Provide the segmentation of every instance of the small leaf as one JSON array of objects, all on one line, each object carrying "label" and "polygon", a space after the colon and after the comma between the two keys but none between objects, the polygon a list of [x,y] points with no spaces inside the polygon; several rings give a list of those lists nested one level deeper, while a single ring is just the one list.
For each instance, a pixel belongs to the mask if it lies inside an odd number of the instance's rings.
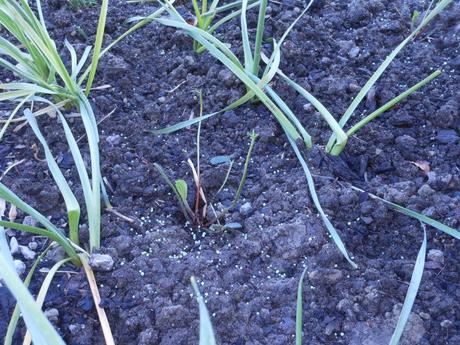
[{"label": "small leaf", "polygon": [[418,10],[414,10],[414,11],[411,18],[413,28],[415,28],[416,23],[417,24],[419,16],[420,16],[420,12]]},{"label": "small leaf", "polygon": [[213,165],[217,165],[230,163],[231,159],[231,157],[227,155],[220,155],[222,156],[217,156],[213,157],[210,159],[210,163]]},{"label": "small leaf", "polygon": [[175,181],[175,186],[178,192],[180,197],[185,204],[187,201],[188,189],[187,185],[185,181],[181,179]]},{"label": "small leaf", "polygon": [[430,164],[429,162],[421,160],[418,160],[414,162],[409,162],[416,166],[426,174],[426,173],[430,172],[431,169]]}]

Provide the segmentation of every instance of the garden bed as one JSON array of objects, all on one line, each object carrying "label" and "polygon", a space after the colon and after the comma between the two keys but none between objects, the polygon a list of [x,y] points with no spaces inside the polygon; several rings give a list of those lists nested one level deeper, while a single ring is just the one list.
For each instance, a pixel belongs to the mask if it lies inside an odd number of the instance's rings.
[{"label": "garden bed", "polygon": [[[215,200],[227,206],[237,188],[249,142],[248,132],[253,130],[259,134],[249,168],[249,175],[238,207],[227,219],[243,224],[243,228],[214,234],[184,225],[184,219],[170,190],[152,164],[159,163],[174,177],[193,182],[186,159],[195,157],[196,127],[158,137],[148,131],[177,123],[199,113],[199,102],[193,90],[202,90],[205,113],[220,110],[244,94],[244,86],[209,54],[194,54],[190,38],[179,31],[154,24],[146,26],[115,46],[101,61],[94,86],[111,85],[93,93],[90,98],[100,122],[102,171],[108,182],[110,199],[116,210],[134,222],[105,211],[102,222],[102,251],[114,259],[114,269],[95,274],[117,344],[198,344],[199,313],[189,282],[191,275],[197,276],[220,344],[294,344],[296,289],[303,267],[308,267],[304,293],[304,342],[310,344],[387,344],[397,320],[423,235],[420,222],[389,210],[385,205],[353,190],[351,184],[423,213],[456,229],[460,227],[460,116],[459,3],[454,3],[408,45],[391,65],[357,113],[372,111],[439,67],[442,75],[352,138],[341,157],[327,156],[322,148],[331,132],[317,111],[279,79],[272,86],[289,105],[318,145],[307,153],[321,203],[359,267],[353,271],[330,238],[309,196],[305,176],[278,123],[261,103],[250,103],[203,122],[201,140],[203,185],[210,196],[218,189],[225,177],[226,169],[209,164],[211,157],[229,154],[237,161],[227,187]],[[291,32],[283,47],[281,69],[324,103],[335,114],[342,113],[360,88],[385,57],[410,33],[412,12],[426,8],[425,1],[318,1]],[[429,227],[427,260],[420,290],[401,344],[460,344],[460,266],[458,262],[460,242]],[[38,143],[29,127],[14,133],[11,128],[0,144],[0,171],[5,169],[7,163],[26,159],[1,180],[19,195],[58,222],[65,212],[41,151],[31,148]],[[45,310],[56,309],[60,312],[54,322],[68,344],[103,344],[103,339],[84,272],[59,273],[45,303]],[[64,1],[52,0],[44,6],[49,31],[57,43],[66,38],[82,51],[96,31],[98,7],[74,11]],[[124,21],[134,15],[151,13],[156,6],[112,1],[107,19],[106,44],[128,29]],[[304,7],[302,2],[269,3],[265,37],[280,37]],[[42,119],[48,141],[62,168],[71,169],[71,156],[63,142],[61,129],[54,119]],[[232,49],[242,56],[239,20],[231,21],[217,35],[232,44]],[[0,335],[4,333],[14,302],[5,288],[0,288]],[[41,249],[45,240],[17,234],[18,243],[25,245],[34,240]],[[249,28],[256,26],[257,11],[248,11]],[[77,172],[69,170],[64,174],[78,182]],[[75,118],[72,125],[78,129],[81,121]],[[16,256],[30,266],[33,261]],[[179,6],[183,14],[192,8]],[[53,252],[49,262],[61,255]]]}]

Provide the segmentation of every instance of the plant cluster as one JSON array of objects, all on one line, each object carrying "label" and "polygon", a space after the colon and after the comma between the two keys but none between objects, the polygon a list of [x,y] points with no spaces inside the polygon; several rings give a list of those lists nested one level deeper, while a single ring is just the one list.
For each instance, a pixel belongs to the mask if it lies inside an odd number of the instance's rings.
[{"label": "plant cluster", "polygon": [[[21,199],[4,184],[0,183],[0,197],[3,203],[0,217],[0,276],[16,298],[30,334],[26,334],[25,343],[29,343],[33,339],[36,344],[59,344],[63,341],[40,310],[50,283],[57,269],[64,264],[70,261],[76,266],[83,266],[88,278],[93,274],[87,263],[89,254],[80,246],[79,233],[81,207],[69,183],[61,171],[38,124],[37,116],[45,114],[53,114],[62,125],[65,140],[73,159],[82,187],[89,231],[89,239],[88,248],[90,252],[100,247],[101,177],[99,154],[99,139],[95,115],[87,97],[91,89],[100,55],[108,5],[108,0],[102,2],[97,32],[91,60],[86,70],[81,73],[90,56],[91,48],[87,47],[79,59],[74,47],[66,40],[64,43],[71,56],[70,71],[65,65],[56,44],[50,36],[45,23],[40,1],[36,1],[37,16],[26,0],[1,0],[0,5],[0,24],[9,34],[8,38],[0,37],[0,65],[11,73],[15,80],[11,82],[0,84],[0,100],[17,104],[4,124],[1,131],[2,136],[18,112],[23,109],[24,117],[44,150],[46,162],[53,178],[62,196],[67,212],[68,232],[61,229],[44,215]],[[16,273],[6,240],[4,227],[43,236],[56,243],[64,249],[68,258],[58,262],[49,272],[44,282],[36,303]],[[90,156],[90,172],[88,172],[76,139],[62,111],[70,108],[76,108],[81,118],[86,134]],[[11,204],[11,209],[16,208],[33,217],[41,226],[33,226],[17,223],[11,218],[7,221],[2,219],[7,203]],[[11,320],[5,343],[11,343],[19,315],[18,308]],[[109,331],[106,335],[109,343],[111,336]],[[46,108],[39,108],[42,103]],[[33,273],[34,267],[30,273],[30,278]],[[86,81],[86,87],[81,86]]]},{"label": "plant cluster", "polygon": [[[344,150],[349,139],[366,125],[437,77],[441,72],[437,70],[353,125],[346,127],[358,107],[371,89],[402,49],[433,19],[453,1],[441,0],[427,10],[422,19],[415,12],[412,18],[412,31],[387,57],[363,86],[339,120],[313,95],[280,70],[282,46],[288,34],[313,4],[312,0],[278,40],[273,39],[272,53],[265,56],[262,48],[268,0],[241,0],[221,5],[219,0],[214,0],[208,8],[207,0],[190,2],[196,17],[193,23],[187,20],[174,8],[174,1],[159,2],[160,8],[147,17],[133,17],[128,22],[137,22],[103,50],[102,45],[109,0],[102,1],[94,47],[87,47],[78,59],[76,50],[68,41],[63,42],[70,55],[70,68],[67,68],[54,40],[49,35],[39,0],[34,11],[26,0],[0,0],[0,24],[8,33],[8,38],[0,37],[0,65],[14,76],[14,82],[0,84],[0,100],[14,104],[13,110],[0,129],[0,140],[12,122],[26,120],[43,149],[47,165],[64,201],[67,213],[67,230],[61,229],[44,215],[21,199],[7,187],[0,182],[0,276],[17,300],[18,305],[13,313],[4,344],[10,344],[21,313],[28,330],[24,343],[49,344],[63,344],[63,341],[40,310],[54,275],[61,266],[70,262],[76,266],[83,266],[95,300],[100,300],[92,271],[88,264],[89,253],[100,247],[101,197],[110,208],[101,175],[97,122],[88,97],[93,84],[99,59],[118,42],[136,30],[152,22],[181,30],[193,38],[193,49],[198,53],[209,53],[233,73],[246,86],[246,93],[224,109],[204,115],[202,98],[200,93],[200,116],[163,129],[152,131],[155,135],[171,133],[198,123],[196,143],[197,148],[196,163],[188,160],[195,188],[194,199],[190,202],[187,182],[181,178],[173,182],[158,163],[155,167],[174,193],[185,218],[191,223],[215,232],[240,226],[222,221],[227,213],[236,206],[245,184],[250,160],[257,134],[253,132],[239,185],[230,206],[215,211],[212,200],[207,199],[201,177],[200,133],[203,120],[254,101],[261,102],[278,121],[304,171],[311,198],[334,242],[347,261],[356,269],[356,264],[348,253],[337,231],[321,207],[310,170],[302,153],[303,149],[312,147],[313,141],[306,128],[272,86],[272,81],[278,78],[293,88],[319,112],[332,131],[325,149],[330,155],[339,155]],[[5,236],[5,227],[47,237],[51,242],[50,246],[60,245],[68,256],[51,267],[35,301],[27,287],[38,264],[48,249],[38,258],[23,283],[17,275]],[[80,243],[81,205],[74,193],[71,183],[63,176],[36,118],[48,113],[59,120],[81,184],[90,236],[88,244]],[[423,215],[368,193],[372,197],[386,203],[390,208],[419,220],[423,231],[423,238],[401,314],[390,344],[397,344],[402,334],[417,293],[422,276],[427,244],[425,223],[459,240],[460,232]],[[215,33],[218,28],[234,18],[240,19],[243,60],[237,57],[228,44],[218,39]],[[80,149],[65,115],[65,111],[73,108],[77,109],[84,127],[90,154],[90,170],[86,168]],[[196,282],[192,277],[192,284],[200,308],[200,344],[215,344],[214,332],[203,299],[198,290]],[[298,284],[296,319],[296,344],[301,344],[302,332],[302,289],[305,269]],[[15,207],[33,217],[41,226],[30,226],[15,222],[14,211]],[[104,310],[95,303],[107,344],[114,343]],[[257,7],[258,15],[255,37],[251,40],[247,19],[247,11]],[[219,191],[224,188],[233,165],[231,159],[219,157],[216,162],[228,165],[227,174]],[[4,220],[8,202],[11,206],[9,220]],[[87,4],[92,1],[72,1],[72,3]],[[22,110],[23,117],[15,117]]]},{"label": "plant cluster", "polygon": [[[217,156],[210,160],[213,165],[227,165],[228,167],[223,182],[211,200],[207,199],[201,177],[201,157],[200,146],[201,122],[199,122],[196,138],[196,164],[194,164],[190,158],[186,160],[191,170],[195,187],[194,202],[189,202],[188,183],[183,179],[178,179],[173,182],[159,163],[153,163],[160,175],[172,190],[177,200],[183,214],[188,223],[208,230],[212,232],[219,232],[228,229],[232,229],[241,228],[241,224],[233,222],[221,222],[227,213],[236,207],[240,197],[247,178],[248,168],[255,142],[258,136],[254,131],[248,133],[251,139],[239,185],[232,202],[232,204],[217,211],[213,204],[213,199],[225,188],[233,166],[235,162],[228,156]],[[203,114],[203,104],[202,93],[198,91],[200,104],[200,119]]]}]

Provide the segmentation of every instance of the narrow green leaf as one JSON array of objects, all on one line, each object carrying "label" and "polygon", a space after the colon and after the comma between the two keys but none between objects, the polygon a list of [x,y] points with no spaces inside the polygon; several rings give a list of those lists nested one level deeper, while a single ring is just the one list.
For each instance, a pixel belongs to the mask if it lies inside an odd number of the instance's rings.
[{"label": "narrow green leaf", "polygon": [[17,91],[12,91],[4,92],[0,93],[0,102],[2,101],[9,100],[13,100],[18,98],[22,98],[31,94],[30,91],[22,90],[15,90]]},{"label": "narrow green leaf", "polygon": [[391,100],[367,116],[352,127],[347,131],[347,135],[350,136],[356,133],[357,131],[389,109],[409,96],[441,74],[441,70],[437,70],[421,81]]},{"label": "narrow green leaf", "polygon": [[[242,0],[239,0],[217,7],[219,1],[213,0],[213,6],[215,1],[217,3],[216,7],[211,6],[209,10],[201,15],[204,17],[208,17],[225,12],[226,12],[231,9],[238,8],[236,7],[241,8],[242,4]],[[258,5],[259,5],[260,1],[261,0],[249,0],[247,9],[249,9]],[[238,12],[236,11],[231,11],[231,13]]]},{"label": "narrow green leaf", "polygon": [[301,164],[307,179],[308,186],[312,200],[322,219],[334,242],[342,254],[355,270],[358,267],[350,257],[341,238],[323,210],[317,195],[315,187],[313,178],[307,164],[294,140],[288,136],[288,139],[297,157]]},{"label": "narrow green leaf", "polygon": [[234,197],[232,204],[230,207],[230,209],[234,208],[237,204],[241,195],[244,186],[247,178],[248,173],[248,169],[251,157],[254,147],[256,141],[258,137],[258,135],[254,130],[249,134],[250,136],[250,143],[249,147],[244,164],[242,177],[241,177],[239,185]]},{"label": "narrow green leaf", "polygon": [[349,187],[353,189],[365,193],[374,199],[379,200],[383,202],[391,208],[396,211],[416,219],[423,223],[430,225],[443,232],[459,240],[460,240],[460,231],[454,229],[435,220],[431,218],[414,211],[401,206],[392,202],[388,201],[373,194],[365,191],[361,189],[354,186]]},{"label": "narrow green leaf", "polygon": [[203,21],[201,17],[201,12],[198,6],[197,0],[192,0],[192,3],[195,15],[197,20],[197,24],[199,28],[202,28],[203,26]]},{"label": "narrow green leaf", "polygon": [[296,345],[302,345],[302,332],[303,324],[302,320],[303,306],[303,285],[304,277],[307,271],[307,266],[303,271],[299,280],[297,292],[296,314]]},{"label": "narrow green leaf", "polygon": [[197,283],[195,277],[191,276],[191,284],[193,288],[199,307],[200,321],[200,328],[199,345],[216,345],[216,342],[212,325],[209,314],[202,296],[198,288]]},{"label": "narrow green leaf", "polygon": [[77,55],[75,49],[66,38],[64,42],[64,43],[69,52],[71,56],[71,67],[72,75],[76,69],[77,63]]},{"label": "narrow green leaf", "polygon": [[[216,22],[206,31],[210,34],[211,34],[221,26],[234,18],[239,17],[242,11],[240,8],[239,10],[235,11],[233,11],[227,15],[223,17]],[[248,10],[255,7],[259,5],[260,1],[256,1],[247,6],[247,10]],[[202,47],[202,51],[206,50],[204,49],[206,48]],[[241,1],[238,1],[239,4],[241,4]],[[223,7],[226,5],[222,6]]]},{"label": "narrow green leaf", "polygon": [[3,83],[5,84],[0,84],[0,89],[7,90],[22,90],[28,93],[41,93],[53,95],[57,93],[47,88],[41,87],[37,85],[30,83]]},{"label": "narrow green leaf", "polygon": [[225,186],[227,182],[233,166],[234,162],[232,159],[229,163],[229,165],[224,179],[221,186],[220,187],[216,193],[214,197],[222,191]]},{"label": "narrow green leaf", "polygon": [[57,164],[46,141],[39,128],[36,119],[30,110],[31,109],[25,109],[24,114],[35,135],[40,142],[44,150],[47,163],[51,173],[63,197],[66,207],[68,216],[70,237],[72,241],[78,245],[79,244],[78,233],[78,227],[80,216],[80,206],[68,183]]},{"label": "narrow green leaf", "polygon": [[80,92],[78,99],[78,105],[85,130],[86,131],[91,161],[91,200],[87,208],[89,228],[90,238],[90,247],[91,251],[100,247],[100,234],[101,212],[101,194],[100,190],[101,180],[101,176],[99,150],[99,136],[95,116],[92,108],[88,100],[84,94]]},{"label": "narrow green leaf", "polygon": [[180,197],[183,201],[185,203],[187,203],[187,199],[188,191],[187,183],[184,180],[180,179],[175,181],[175,186],[178,192]]},{"label": "narrow green leaf", "polygon": [[172,190],[174,193],[181,209],[185,217],[189,223],[193,223],[193,219],[192,219],[194,215],[193,212],[186,201],[185,203],[184,200],[181,196],[175,185],[173,183],[160,164],[154,162],[154,166],[156,170],[160,173],[160,175],[166,183]]},{"label": "narrow green leaf", "polygon": [[2,139],[5,132],[8,127],[16,114],[29,99],[31,97],[29,96],[21,100],[20,102],[11,113],[4,125],[0,131],[0,140]]},{"label": "narrow green leaf", "polygon": [[389,345],[396,345],[398,344],[410,315],[421,281],[424,269],[426,253],[427,241],[425,225],[421,223],[423,230],[423,241],[418,253],[414,268],[405,299],[396,327],[390,341]]},{"label": "narrow green leaf", "polygon": [[265,19],[266,11],[268,0],[261,0],[259,7],[258,22],[257,27],[255,44],[254,53],[254,58],[252,68],[252,74],[257,77],[259,72],[260,66],[259,67],[261,56],[261,52],[263,35],[265,27]]},{"label": "narrow green leaf", "polygon": [[243,47],[244,55],[244,63],[246,71],[250,71],[254,63],[250,44],[249,39],[247,24],[246,14],[248,2],[248,0],[242,0],[242,10],[240,18],[241,20],[241,30]]},{"label": "narrow green leaf", "polygon": [[321,115],[325,120],[336,135],[337,141],[337,145],[345,146],[347,142],[348,138],[347,134],[343,130],[333,116],[324,105],[311,94],[309,92],[286,76],[281,70],[278,70],[278,74],[292,87],[301,95],[310,102]]},{"label": "narrow green leaf", "polygon": [[48,229],[39,228],[34,226],[30,226],[18,223],[0,220],[0,226],[37,235],[46,237],[62,246],[68,255],[78,264],[79,260],[73,247],[66,238],[61,236],[55,232]]},{"label": "narrow green leaf", "polygon": [[96,34],[95,44],[92,58],[91,67],[88,78],[85,91],[86,96],[88,95],[91,89],[97,68],[98,63],[101,55],[101,49],[104,35],[106,19],[107,15],[108,7],[108,0],[102,0],[101,8],[100,10],[98,24]]}]

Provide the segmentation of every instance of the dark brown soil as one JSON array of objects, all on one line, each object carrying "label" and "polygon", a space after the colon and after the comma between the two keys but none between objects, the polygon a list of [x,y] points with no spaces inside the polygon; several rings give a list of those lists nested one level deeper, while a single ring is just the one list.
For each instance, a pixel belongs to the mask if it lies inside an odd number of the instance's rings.
[{"label": "dark brown soil", "polygon": [[[360,268],[353,271],[334,246],[309,197],[305,177],[278,124],[262,104],[251,103],[205,121],[202,130],[202,173],[206,190],[211,196],[220,186],[226,171],[208,163],[216,155],[230,155],[238,161],[226,189],[215,201],[227,205],[237,187],[249,141],[247,132],[254,129],[259,135],[240,204],[252,203],[230,214],[228,220],[241,223],[244,228],[213,235],[187,226],[172,194],[152,165],[161,163],[171,176],[193,182],[185,159],[195,156],[196,127],[166,136],[153,136],[148,130],[171,125],[198,113],[198,101],[193,90],[202,90],[206,112],[217,111],[241,96],[245,88],[209,54],[195,55],[191,40],[182,32],[152,24],[127,38],[102,60],[95,84],[111,87],[92,94],[91,101],[100,120],[114,109],[114,113],[100,124],[103,173],[112,188],[108,193],[117,211],[136,220],[132,224],[110,213],[103,213],[102,252],[110,254],[116,262],[112,272],[96,272],[102,298],[118,344],[198,344],[198,309],[188,279],[195,274],[210,311],[219,345],[294,344],[296,286],[304,266],[309,268],[304,290],[304,344],[387,344],[406,292],[422,237],[421,224],[351,190],[351,183],[460,229],[460,115],[459,2],[455,2],[406,48],[393,63],[356,115],[370,112],[438,68],[444,69],[439,78],[381,117],[352,139],[340,158],[325,156],[323,146],[331,132],[321,117],[308,103],[280,80],[272,86],[297,115],[319,146],[306,153],[313,172],[320,200]],[[335,114],[343,113],[355,94],[390,51],[409,34],[412,12],[425,9],[429,1],[407,0],[319,1],[296,26],[283,47],[282,70],[309,90]],[[459,242],[430,228],[428,250],[442,250],[443,257],[428,255],[422,283],[402,344],[460,344],[460,285]],[[44,163],[35,159],[31,146],[38,143],[29,127],[15,133],[11,131],[0,143],[0,170],[9,162],[27,159],[4,178],[3,182],[54,220],[65,223],[62,201]],[[59,309],[56,325],[68,344],[103,344],[103,340],[84,274],[59,274],[44,306]],[[52,0],[45,6],[50,32],[61,47],[65,37],[80,49],[93,42],[97,18],[97,8],[72,11],[63,0]],[[270,5],[265,38],[279,37],[305,4],[287,0]],[[125,18],[152,12],[154,5],[131,5],[112,0],[108,18],[106,43],[126,30]],[[59,124],[44,118],[40,123],[67,176],[77,182]],[[241,56],[239,21],[235,20],[217,33]],[[5,324],[14,302],[5,288],[0,288],[0,334],[4,334]],[[412,164],[417,161],[428,161],[431,170],[428,174]],[[250,12],[249,27],[255,28],[257,12]],[[77,118],[72,124],[79,135],[84,132]],[[31,237],[18,235],[19,243],[27,243]],[[86,32],[90,40],[85,40],[78,27]],[[180,6],[180,12],[187,13],[191,9]],[[35,285],[44,277],[38,273]]]}]

